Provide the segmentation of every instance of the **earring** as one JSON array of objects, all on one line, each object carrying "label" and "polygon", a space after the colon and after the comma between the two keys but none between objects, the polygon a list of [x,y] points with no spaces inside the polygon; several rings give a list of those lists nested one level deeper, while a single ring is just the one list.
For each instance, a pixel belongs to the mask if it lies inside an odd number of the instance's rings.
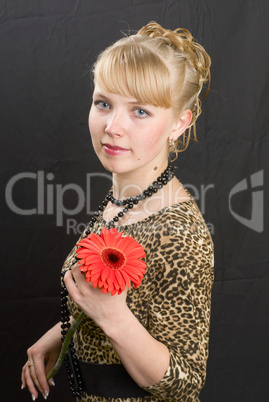
[{"label": "earring", "polygon": [[170,147],[174,147],[175,145],[175,143],[173,139],[169,139],[169,145]]}]

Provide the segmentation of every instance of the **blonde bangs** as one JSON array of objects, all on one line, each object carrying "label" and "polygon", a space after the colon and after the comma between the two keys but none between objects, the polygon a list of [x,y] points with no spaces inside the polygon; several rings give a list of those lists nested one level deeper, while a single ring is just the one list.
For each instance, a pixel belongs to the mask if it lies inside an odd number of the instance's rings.
[{"label": "blonde bangs", "polygon": [[169,71],[162,59],[148,48],[140,43],[137,44],[129,39],[127,43],[121,44],[121,41],[107,49],[100,55],[95,64],[93,69],[94,75],[94,81],[98,83],[104,90],[112,93],[119,94],[136,99],[139,103],[152,105],[158,107],[170,108],[172,105],[171,80]]}]

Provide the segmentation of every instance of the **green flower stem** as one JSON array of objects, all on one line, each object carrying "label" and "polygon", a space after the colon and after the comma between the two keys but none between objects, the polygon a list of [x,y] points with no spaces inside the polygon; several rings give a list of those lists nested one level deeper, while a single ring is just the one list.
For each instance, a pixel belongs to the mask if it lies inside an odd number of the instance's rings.
[{"label": "green flower stem", "polygon": [[53,369],[48,373],[46,377],[47,381],[57,373],[62,365],[70,343],[76,330],[85,316],[85,312],[81,312],[68,331],[63,342],[59,357]]}]

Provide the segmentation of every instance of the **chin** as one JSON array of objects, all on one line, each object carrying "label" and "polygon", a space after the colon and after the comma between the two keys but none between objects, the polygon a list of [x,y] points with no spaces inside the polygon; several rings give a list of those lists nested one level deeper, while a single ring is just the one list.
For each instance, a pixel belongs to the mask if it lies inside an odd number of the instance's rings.
[{"label": "chin", "polygon": [[108,171],[112,173],[121,174],[126,172],[126,168],[123,165],[125,164],[122,162],[117,162],[119,163],[104,161],[101,160],[101,162],[104,168]]}]

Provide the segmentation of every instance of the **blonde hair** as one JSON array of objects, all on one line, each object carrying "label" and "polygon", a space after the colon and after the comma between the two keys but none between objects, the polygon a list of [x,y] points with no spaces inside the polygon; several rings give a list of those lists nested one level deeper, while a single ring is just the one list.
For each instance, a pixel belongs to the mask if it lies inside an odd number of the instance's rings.
[{"label": "blonde hair", "polygon": [[139,29],[136,35],[122,38],[102,52],[99,56],[93,68],[94,80],[107,91],[135,98],[141,103],[166,108],[173,108],[175,115],[179,116],[183,110],[190,109],[192,113],[192,118],[187,131],[181,137],[181,149],[177,148],[179,140],[175,143],[176,146],[168,150],[176,153],[186,150],[191,137],[191,127],[193,130],[194,138],[197,142],[196,131],[196,121],[201,112],[201,101],[199,97],[203,87],[204,83],[208,82],[207,96],[210,83],[210,71],[211,59],[202,46],[196,42],[188,30],[180,28],[173,31],[165,29],[154,21]]}]

